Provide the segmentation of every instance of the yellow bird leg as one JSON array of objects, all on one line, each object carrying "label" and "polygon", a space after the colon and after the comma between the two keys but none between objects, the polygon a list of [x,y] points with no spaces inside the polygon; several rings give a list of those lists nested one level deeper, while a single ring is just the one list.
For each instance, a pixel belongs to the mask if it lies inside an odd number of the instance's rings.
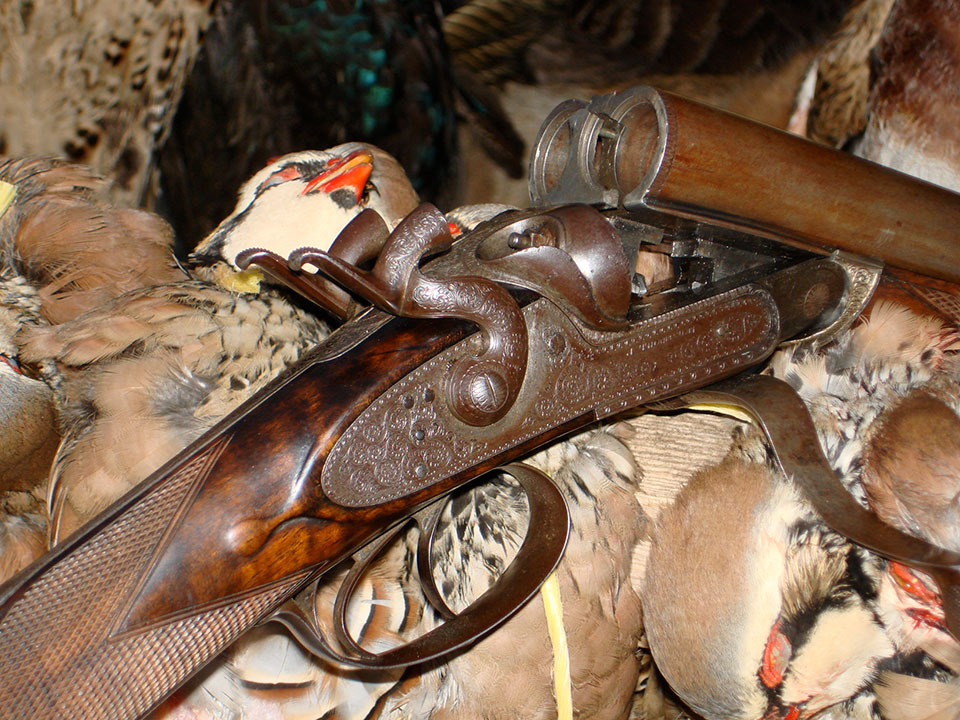
[{"label": "yellow bird leg", "polygon": [[552,572],[540,589],[543,600],[548,631],[553,649],[553,668],[554,686],[558,712],[558,720],[572,720],[573,715],[569,652],[564,626],[560,590],[556,572]]},{"label": "yellow bird leg", "polygon": [[242,271],[235,271],[225,265],[218,265],[215,271],[218,282],[225,288],[230,291],[240,293],[258,293],[260,288],[260,284],[264,277],[261,271],[256,268],[252,268]]},{"label": "yellow bird leg", "polygon": [[16,186],[4,181],[0,181],[0,216],[1,218],[8,208],[13,202],[16,196]]}]

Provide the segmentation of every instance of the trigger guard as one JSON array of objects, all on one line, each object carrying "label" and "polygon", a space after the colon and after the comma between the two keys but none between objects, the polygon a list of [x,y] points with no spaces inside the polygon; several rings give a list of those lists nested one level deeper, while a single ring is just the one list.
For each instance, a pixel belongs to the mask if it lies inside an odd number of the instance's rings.
[{"label": "trigger guard", "polygon": [[446,498],[443,502],[439,502],[427,521],[422,524],[417,553],[417,563],[422,592],[430,604],[444,620],[449,621],[457,615],[447,604],[436,584],[433,571],[434,563],[434,537],[446,503]]},{"label": "trigger guard", "polygon": [[498,468],[519,482],[528,499],[529,511],[528,531],[512,563],[491,587],[465,609],[446,622],[407,644],[379,653],[372,653],[359,645],[347,629],[345,613],[347,602],[370,562],[396,537],[403,525],[378,540],[346,576],[338,592],[334,609],[334,632],[345,654],[335,651],[320,630],[314,603],[312,622],[307,622],[300,612],[279,613],[270,618],[286,626],[304,649],[320,657],[346,666],[370,669],[401,668],[435,659],[469,646],[508,620],[532,598],[559,563],[567,543],[570,525],[569,513],[561,492],[545,473],[526,465],[513,464]]}]

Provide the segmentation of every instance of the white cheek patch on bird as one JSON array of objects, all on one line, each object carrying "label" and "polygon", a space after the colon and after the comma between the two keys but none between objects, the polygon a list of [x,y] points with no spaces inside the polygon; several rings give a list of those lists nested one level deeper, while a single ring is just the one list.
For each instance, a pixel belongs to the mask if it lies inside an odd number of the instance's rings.
[{"label": "white cheek patch on bird", "polygon": [[[223,259],[237,272],[236,258],[243,250],[263,248],[285,257],[298,248],[307,246],[327,250],[341,229],[365,207],[371,195],[376,192],[371,180],[374,158],[371,151],[360,149],[341,155],[314,152],[300,153],[281,158],[249,181],[241,191],[236,210],[194,250],[193,258],[206,264]],[[225,279],[227,287],[238,292],[257,292],[262,275],[256,270],[256,275]]]}]

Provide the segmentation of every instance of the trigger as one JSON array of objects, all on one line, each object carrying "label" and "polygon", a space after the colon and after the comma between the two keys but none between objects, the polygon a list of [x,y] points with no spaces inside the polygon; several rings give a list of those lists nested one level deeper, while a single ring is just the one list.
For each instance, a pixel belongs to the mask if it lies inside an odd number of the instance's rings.
[{"label": "trigger", "polygon": [[[306,650],[336,663],[359,668],[399,668],[433,660],[465,648],[489,633],[510,618],[533,597],[558,564],[565,548],[570,526],[569,514],[562,493],[544,473],[529,466],[514,464],[499,468],[518,482],[527,496],[529,512],[528,531],[514,559],[495,583],[466,608],[442,624],[408,643],[383,652],[375,653],[365,649],[351,635],[346,625],[345,610],[348,601],[366,569],[407,525],[401,523],[363,550],[341,584],[334,605],[334,634],[340,649],[334,650],[320,632],[313,593],[309,595],[314,607],[306,609],[295,602],[289,602],[268,619],[284,625]],[[439,510],[430,506],[413,517],[427,532],[426,549],[418,563],[431,565],[431,546]],[[421,572],[425,595],[432,592],[437,602],[450,611],[432,580],[432,572]]]}]

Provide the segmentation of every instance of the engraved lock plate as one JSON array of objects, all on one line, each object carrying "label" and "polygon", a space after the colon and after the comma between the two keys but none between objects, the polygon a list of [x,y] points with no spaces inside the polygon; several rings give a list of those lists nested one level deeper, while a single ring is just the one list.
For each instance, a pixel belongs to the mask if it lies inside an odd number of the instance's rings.
[{"label": "engraved lock plate", "polygon": [[766,289],[749,284],[637,323],[631,330],[610,333],[590,329],[567,316],[548,300],[540,299],[524,308],[529,340],[529,357],[537,359],[527,374],[514,405],[502,419],[485,427],[470,427],[457,420],[441,400],[443,383],[451,365],[463,356],[476,353],[481,339],[476,335],[444,351],[389,389],[360,414],[333,446],[321,474],[322,491],[334,502],[349,507],[363,507],[398,499],[509,452],[587,414],[602,417],[726,377],[767,357],[779,340],[778,304]]}]

